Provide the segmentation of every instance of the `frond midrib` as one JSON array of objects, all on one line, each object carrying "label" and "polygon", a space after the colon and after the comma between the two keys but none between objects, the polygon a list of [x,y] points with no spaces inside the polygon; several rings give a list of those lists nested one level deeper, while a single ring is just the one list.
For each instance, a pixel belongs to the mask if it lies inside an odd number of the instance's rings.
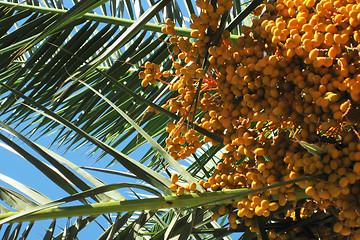
[{"label": "frond midrib", "polygon": [[[110,24],[127,27],[131,26],[136,20],[125,19],[116,17],[106,16],[90,13],[83,14],[83,18],[87,20]],[[35,12],[47,14],[51,14],[55,15],[57,14],[61,15],[65,14],[68,10],[50,8],[19,4],[15,3],[5,2],[0,2],[0,6],[12,8],[18,10],[29,10]],[[164,26],[161,24],[146,23],[143,28],[145,30],[162,33],[161,28]],[[191,37],[191,33],[192,29],[187,28],[175,27],[175,30],[178,36]],[[231,35],[231,39],[236,39],[241,36],[235,35]]]}]

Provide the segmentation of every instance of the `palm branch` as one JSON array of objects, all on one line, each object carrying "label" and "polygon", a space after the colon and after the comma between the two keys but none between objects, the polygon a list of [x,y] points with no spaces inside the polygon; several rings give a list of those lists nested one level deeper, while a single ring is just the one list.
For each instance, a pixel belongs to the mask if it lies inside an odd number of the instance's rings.
[{"label": "palm branch", "polygon": [[[169,17],[179,22],[177,30],[183,36],[190,36],[189,24],[190,14],[196,12],[192,1],[184,1],[185,7],[179,7],[178,3],[169,1],[151,2],[147,5],[139,1],[84,1],[72,4],[61,1],[31,1],[23,3],[1,1],[2,36],[1,45],[1,80],[3,128],[11,137],[1,134],[1,139],[10,149],[29,161],[70,196],[54,201],[6,176],[1,179],[21,193],[8,188],[2,188],[2,201],[16,211],[33,209],[23,216],[30,216],[34,212],[77,200],[82,201],[83,207],[125,199],[116,189],[126,188],[136,189],[136,183],[108,185],[52,151],[35,143],[30,137],[38,139],[48,134],[53,134],[53,144],[59,144],[71,150],[91,146],[93,155],[100,150],[103,156],[111,155],[114,160],[109,162],[109,167],[119,161],[140,180],[147,183],[148,187],[140,185],[147,197],[159,194],[155,207],[139,211],[145,199],[133,200],[140,202],[135,207],[117,216],[116,220],[109,218],[104,211],[102,215],[109,226],[99,238],[106,239],[135,235],[158,238],[180,235],[183,239],[191,235],[196,238],[218,234],[226,236],[232,231],[215,232],[220,226],[210,218],[212,212],[198,203],[181,211],[155,210],[166,201],[163,197],[169,194],[169,181],[163,176],[168,170],[163,160],[165,152],[160,155],[153,148],[149,149],[136,161],[126,156],[150,140],[161,150],[166,134],[164,124],[171,119],[179,120],[179,116],[167,111],[160,115],[146,112],[148,105],[158,107],[174,96],[165,83],[143,89],[137,76],[144,62],[150,61],[161,65],[164,70],[170,69],[172,63],[169,52],[168,36],[161,33],[162,23]],[[172,167],[186,175],[188,180],[196,181],[210,172],[216,164],[216,152],[222,148],[202,149],[198,156],[183,166],[173,162]],[[44,238],[74,237],[88,224],[98,219],[89,213],[90,217],[78,217],[73,225],[68,223],[61,233],[56,232],[56,220],[49,222],[49,228],[44,234]],[[16,238],[22,228],[24,237],[32,231],[32,219],[25,229],[10,223],[3,234]],[[37,152],[36,157],[17,144],[13,137],[18,139]],[[135,125],[144,130],[147,136],[136,134]],[[12,212],[6,207],[2,207],[3,217]],[[130,124],[120,115],[119,111],[133,120]],[[239,5],[232,18],[242,11]],[[205,131],[210,137],[217,137]],[[13,129],[20,128],[21,133]]]}]

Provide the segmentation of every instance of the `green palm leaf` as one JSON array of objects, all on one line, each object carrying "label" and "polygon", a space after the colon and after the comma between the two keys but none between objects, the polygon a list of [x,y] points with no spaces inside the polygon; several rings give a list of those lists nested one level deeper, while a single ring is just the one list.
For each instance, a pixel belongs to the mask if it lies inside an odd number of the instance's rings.
[{"label": "green palm leaf", "polygon": [[[178,93],[169,91],[169,84],[177,80],[172,76],[159,83],[146,88],[142,87],[138,75],[147,60],[160,65],[162,70],[171,70],[173,61],[168,36],[160,32],[167,17],[177,21],[176,31],[181,36],[190,37],[190,15],[197,12],[194,0],[172,1],[168,0],[150,1],[83,0],[74,2],[57,0],[33,0],[20,3],[16,1],[0,1],[0,115],[0,125],[12,138],[0,132],[0,139],[3,146],[21,156],[37,168],[55,184],[61,187],[65,194],[55,201],[12,178],[0,173],[0,179],[11,187],[0,186],[0,215],[3,238],[17,239],[20,235],[27,237],[34,227],[33,221],[57,218],[74,218],[59,229],[60,220],[47,221],[48,228],[44,230],[44,239],[74,239],[90,223],[98,222],[104,229],[98,239],[124,239],[129,236],[138,239],[162,239],[167,238],[187,239],[222,238],[232,232],[225,229],[226,220],[219,224],[211,219],[212,210],[205,208],[204,204],[231,203],[233,198],[240,199],[250,193],[247,189],[230,192],[202,192],[202,187],[198,186],[198,193],[180,196],[175,195],[168,189],[171,183],[167,178],[171,172],[176,171],[181,175],[181,181],[196,182],[211,175],[218,162],[223,145],[212,147],[204,146],[185,162],[177,163],[164,149],[166,136],[165,126],[168,121],[179,121],[181,117],[161,107]],[[100,154],[101,161],[109,161],[105,164],[110,167],[119,163],[126,168],[129,182],[109,184],[88,173],[86,167],[81,168],[68,159],[37,143],[38,139],[52,134],[52,144],[67,150],[75,150],[91,147],[91,154]],[[243,1],[235,1],[235,10],[229,13],[228,30],[237,35],[241,34],[239,25],[260,2],[256,0],[246,8]],[[197,131],[222,143],[222,138],[193,124]],[[138,198],[129,200],[124,189],[128,189]],[[160,111],[159,115],[146,110],[148,106]],[[31,221],[24,230],[25,223],[15,225],[15,221]],[[113,176],[108,169],[98,169],[101,173]],[[119,212],[115,219],[106,214]],[[133,159],[129,154],[138,154]],[[66,203],[65,207],[57,206]]]}]

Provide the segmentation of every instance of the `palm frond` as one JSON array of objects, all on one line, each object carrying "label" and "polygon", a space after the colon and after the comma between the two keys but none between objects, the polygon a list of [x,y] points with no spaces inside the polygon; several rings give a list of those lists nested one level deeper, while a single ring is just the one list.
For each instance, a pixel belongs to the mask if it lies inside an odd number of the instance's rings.
[{"label": "palm frond", "polygon": [[[0,138],[10,150],[18,154],[36,167],[54,183],[61,187],[67,194],[55,201],[17,181],[1,174],[0,179],[21,192],[0,186],[0,195],[4,206],[0,205],[2,224],[4,231],[3,236],[15,239],[21,234],[27,237],[34,224],[23,225],[10,223],[14,221],[31,221],[48,218],[47,211],[55,213],[51,218],[70,218],[60,230],[56,227],[61,224],[59,220],[48,221],[48,229],[44,233],[44,239],[75,239],[80,231],[88,225],[98,221],[97,215],[101,213],[106,224],[99,224],[104,230],[99,239],[121,239],[125,236],[146,239],[158,239],[174,237],[181,239],[203,239],[207,237],[222,237],[232,233],[211,220],[212,211],[199,205],[223,202],[230,203],[232,197],[245,196],[249,192],[243,191],[228,193],[200,193],[203,187],[197,186],[199,195],[173,196],[169,188],[171,182],[165,177],[175,170],[182,174],[181,179],[190,183],[209,176],[218,162],[223,146],[211,147],[205,146],[184,163],[178,163],[164,150],[167,133],[165,129],[167,121],[179,121],[181,117],[161,107],[177,94],[168,90],[169,86],[177,80],[173,75],[148,88],[142,87],[138,76],[142,66],[147,61],[159,64],[162,70],[170,70],[176,56],[172,56],[169,37],[161,32],[165,19],[170,18],[177,22],[177,34],[190,38],[190,15],[197,12],[194,2],[189,0],[179,1],[161,0],[156,2],[151,0],[147,1],[86,0],[69,2],[60,0],[31,0],[23,2],[13,1],[0,1],[0,97],[2,118],[0,124],[12,137],[20,140],[21,144],[1,133]],[[120,163],[143,185],[128,183],[107,184],[76,165],[48,148],[40,145],[29,138],[40,138],[53,133],[52,145],[58,144],[72,150],[91,145],[93,154],[100,150],[103,156],[109,156],[115,160],[107,164]],[[240,33],[238,25],[253,8],[256,1],[242,12],[244,6],[239,4],[237,10],[229,13],[232,20],[228,29],[236,34]],[[194,128],[201,133],[221,143],[222,138],[194,124]],[[115,190],[119,189],[131,189],[139,199],[125,200],[124,194]],[[145,149],[137,160],[127,156],[137,151],[141,145]],[[64,203],[71,204],[75,201],[81,201],[81,206],[57,207]],[[126,204],[136,201],[132,207],[119,208],[119,204]],[[106,213],[123,212],[114,219]],[[147,112],[148,105],[161,113]],[[156,210],[170,207],[176,210]],[[23,214],[13,214],[24,210]],[[55,215],[63,211],[64,215]]]}]

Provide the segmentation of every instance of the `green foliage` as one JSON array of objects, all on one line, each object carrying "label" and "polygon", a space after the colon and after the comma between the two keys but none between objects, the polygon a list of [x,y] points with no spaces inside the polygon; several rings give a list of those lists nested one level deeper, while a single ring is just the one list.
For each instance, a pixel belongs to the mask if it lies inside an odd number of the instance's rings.
[{"label": "green foliage", "polygon": [[[97,219],[95,215],[102,214],[110,223],[98,239],[121,239],[125,236],[144,239],[163,239],[177,236],[181,239],[203,239],[207,237],[222,238],[233,232],[211,220],[212,211],[203,206],[208,203],[213,204],[217,201],[231,201],[220,193],[214,193],[215,200],[206,195],[172,196],[169,190],[169,168],[180,173],[183,180],[195,182],[211,175],[223,145],[201,149],[186,164],[181,165],[164,151],[165,127],[166,122],[180,119],[180,117],[160,107],[174,96],[167,84],[161,83],[143,89],[138,76],[142,65],[147,61],[159,64],[163,70],[170,70],[172,63],[169,48],[169,37],[161,32],[162,24],[168,17],[178,22],[176,30],[179,35],[190,37],[190,14],[195,12],[194,1],[148,1],[149,5],[141,1],[98,1],[80,0],[66,11],[68,1],[31,0],[19,3],[15,1],[0,1],[0,100],[1,128],[12,137],[0,133],[0,138],[8,147],[34,166],[69,195],[53,202],[46,196],[7,176],[0,174],[0,179],[15,189],[0,187],[0,224],[5,228],[4,237],[28,236],[33,227],[33,220],[15,225],[6,223],[27,216],[62,210],[56,206],[66,203],[73,204],[77,199],[82,204],[70,215],[76,217],[75,221],[62,229],[61,233],[56,232],[57,220],[53,220],[44,234],[44,239],[74,239],[80,231],[87,231],[86,226]],[[54,144],[59,144],[61,148],[74,150],[90,146],[94,152],[101,151],[103,156],[111,156],[114,160],[107,165],[120,164],[146,185],[131,183],[106,184],[72,162],[47,148],[36,143],[33,134],[39,138],[54,133]],[[132,208],[124,209],[113,222],[105,213],[119,211],[116,207],[95,214],[84,211],[95,206],[116,206],[119,201],[132,203],[119,193],[118,188],[134,189],[136,194],[159,195],[155,198],[138,199]],[[236,1],[236,7],[230,14],[228,22],[236,36],[240,33],[239,24],[247,17],[253,6],[244,10],[244,2]],[[153,147],[144,151],[141,159],[133,159],[127,156],[149,141]],[[195,125],[196,130],[220,142],[221,138]],[[148,105],[159,110],[160,114],[146,112]],[[247,194],[242,191],[232,193],[235,198]],[[156,203],[150,207],[142,208],[148,201]],[[175,81],[175,77],[170,77],[169,82]],[[54,217],[70,217],[68,214]],[[167,202],[175,201],[174,207]],[[35,151],[37,155],[30,153],[29,149]],[[14,213],[25,211],[19,215]]]}]

